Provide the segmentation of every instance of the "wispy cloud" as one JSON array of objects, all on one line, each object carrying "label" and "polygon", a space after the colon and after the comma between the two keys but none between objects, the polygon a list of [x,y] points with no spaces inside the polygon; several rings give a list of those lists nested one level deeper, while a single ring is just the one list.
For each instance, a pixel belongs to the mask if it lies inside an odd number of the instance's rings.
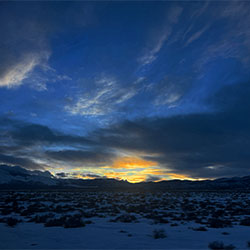
[{"label": "wispy cloud", "polygon": [[207,44],[204,45],[203,52],[200,59],[198,61],[196,67],[200,68],[209,62],[218,58],[232,58],[236,59],[240,61],[246,65],[250,63],[250,59],[249,55],[250,49],[250,31],[248,23],[250,22],[250,18],[249,14],[250,6],[248,2],[230,2],[229,4],[220,6],[214,14],[214,21],[218,21],[226,20],[228,24],[227,26],[224,26],[223,35],[218,37],[217,39],[209,40]]},{"label": "wispy cloud", "polygon": [[157,98],[156,99],[154,103],[156,106],[163,105],[170,105],[176,102],[180,99],[181,95],[178,93],[164,93],[164,94],[160,96]]},{"label": "wispy cloud", "polygon": [[155,106],[160,106],[175,107],[185,94],[187,90],[189,85],[188,82],[189,80],[187,76],[183,77],[169,76],[167,76],[159,82],[154,90],[155,94],[154,102],[153,102]]},{"label": "wispy cloud", "polygon": [[81,96],[79,98],[75,103],[66,106],[65,109],[69,112],[74,115],[86,115],[97,116],[104,115],[110,113],[116,109],[118,104],[121,104],[134,96],[136,92],[134,88],[123,88],[114,78],[106,77],[102,77],[94,82],[93,84],[96,88],[92,88],[92,91],[85,93]]},{"label": "wispy cloud", "polygon": [[[0,29],[1,40],[0,45],[0,58],[1,62],[0,67],[0,87],[10,88],[14,88],[26,83],[26,80],[31,77],[35,69],[39,67],[44,67],[48,62],[51,52],[48,39],[48,32],[45,26],[46,20],[42,21],[37,18],[32,12],[27,15],[20,16],[18,13],[23,6],[13,4],[9,6],[5,12],[3,7],[0,11],[0,20],[1,24]],[[11,22],[7,21],[11,19]]]},{"label": "wispy cloud", "polygon": [[201,29],[197,31],[190,36],[186,42],[184,46],[187,46],[193,42],[201,37],[203,33],[205,33],[210,26],[208,23],[206,26],[205,26]]},{"label": "wispy cloud", "polygon": [[[61,75],[56,72],[51,80],[51,68],[49,64],[49,59],[53,51],[51,47],[51,34],[62,32],[66,25],[75,25],[79,27],[87,25],[87,20],[91,12],[90,8],[84,8],[85,4],[79,4],[76,12],[74,8],[66,8],[56,12],[57,3],[44,3],[40,2],[32,3],[6,3],[1,3],[0,14],[0,34],[1,38],[0,45],[0,87],[9,88],[16,88],[21,85],[26,84],[37,90],[46,90],[46,83],[49,81],[61,80],[55,75]],[[71,16],[70,21],[64,16]],[[90,10],[88,14],[85,10]]]},{"label": "wispy cloud", "polygon": [[157,57],[157,54],[161,49],[168,37],[171,33],[171,30],[169,29],[162,34],[161,35],[151,49],[148,50],[143,56],[139,58],[139,62],[143,65],[142,66],[152,63]]},{"label": "wispy cloud", "polygon": [[167,20],[165,20],[165,22],[164,26],[159,32],[159,33],[156,38],[154,38],[147,48],[146,48],[144,53],[140,58],[139,56],[138,60],[142,67],[143,66],[150,64],[154,61],[156,60],[158,54],[168,39],[172,32],[172,26],[177,23],[181,14],[183,9],[180,7],[173,7],[175,8],[171,8],[167,14]]},{"label": "wispy cloud", "polygon": [[33,53],[25,55],[21,60],[21,61],[11,65],[10,66],[6,72],[0,76],[0,87],[4,87],[11,88],[16,87],[22,85],[24,80],[27,79],[35,68],[41,65],[47,61],[49,57],[49,52],[45,51],[44,51],[37,53]]}]

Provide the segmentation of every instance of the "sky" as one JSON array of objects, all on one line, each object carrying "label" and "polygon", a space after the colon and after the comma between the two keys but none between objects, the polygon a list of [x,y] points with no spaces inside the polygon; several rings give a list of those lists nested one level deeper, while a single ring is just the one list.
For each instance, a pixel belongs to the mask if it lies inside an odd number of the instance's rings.
[{"label": "sky", "polygon": [[0,164],[16,165],[33,170],[48,170],[59,178],[114,178],[131,182],[183,179],[197,180],[250,175],[250,165],[250,2],[246,1],[103,1],[92,2],[66,1],[26,2],[10,1],[0,3]]}]

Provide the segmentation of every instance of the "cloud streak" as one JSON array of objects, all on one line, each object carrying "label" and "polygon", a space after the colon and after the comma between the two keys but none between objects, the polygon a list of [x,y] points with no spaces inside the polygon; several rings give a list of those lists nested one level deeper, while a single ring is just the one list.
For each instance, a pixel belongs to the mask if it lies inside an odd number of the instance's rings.
[{"label": "cloud streak", "polygon": [[[91,7],[86,4],[77,3],[73,4],[67,8],[67,3],[63,4],[66,8],[61,8],[61,5],[57,3],[39,2],[20,3],[2,2],[0,12],[0,33],[1,37],[0,46],[0,87],[11,88],[16,88],[24,84],[28,84],[39,90],[46,90],[46,83],[52,81],[58,80],[62,74],[54,73],[53,79],[47,79],[51,77],[51,70],[54,71],[49,64],[49,60],[53,51],[51,47],[51,36],[59,33],[63,33],[64,28],[74,26],[83,27],[90,22]],[[77,10],[71,7],[78,4]],[[69,21],[67,17],[69,16],[73,17]],[[59,12],[54,10],[60,8]]]},{"label": "cloud streak", "polygon": [[173,7],[168,11],[166,20],[164,26],[157,36],[153,40],[148,47],[148,48],[144,49],[147,51],[142,56],[138,58],[139,63],[143,66],[153,63],[157,58],[157,56],[160,51],[165,44],[172,32],[173,27],[172,26],[177,23],[181,14],[183,9],[180,7]]},{"label": "cloud streak", "polygon": [[24,80],[28,78],[33,71],[37,66],[42,66],[43,62],[47,62],[49,56],[47,51],[43,51],[45,52],[41,52],[38,54],[26,54],[21,60],[21,61],[15,64],[10,66],[10,67],[0,78],[0,87],[4,87],[11,88],[19,86],[23,84]]},{"label": "cloud streak", "polygon": [[73,115],[92,116],[102,116],[111,113],[117,109],[119,105],[121,105],[125,102],[131,98],[136,94],[136,90],[133,88],[123,88],[115,79],[108,77],[102,77],[92,83],[92,89],[90,90],[87,89],[85,94],[81,95],[76,102],[65,107],[66,111],[67,111]]}]

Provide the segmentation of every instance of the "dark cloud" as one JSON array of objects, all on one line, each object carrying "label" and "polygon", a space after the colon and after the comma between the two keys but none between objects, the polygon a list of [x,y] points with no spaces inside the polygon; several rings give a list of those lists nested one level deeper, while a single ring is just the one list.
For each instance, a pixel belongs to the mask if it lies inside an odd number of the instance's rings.
[{"label": "dark cloud", "polygon": [[70,175],[75,176],[80,176],[86,178],[105,178],[107,177],[103,177],[99,175],[90,173],[81,173],[75,172]]},{"label": "dark cloud", "polygon": [[[0,163],[3,163],[13,165],[17,165],[33,170],[39,169],[43,170],[47,166],[44,164],[39,163],[35,162],[34,158],[35,154],[31,154],[32,151],[24,145],[20,144],[13,144],[11,138],[9,137],[9,133],[0,132],[1,133],[0,146]],[[0,131],[2,129],[2,125],[1,127]]]},{"label": "dark cloud", "polygon": [[148,175],[146,179],[146,182],[153,182],[161,180],[161,177],[158,176]]},{"label": "dark cloud", "polygon": [[55,175],[61,178],[79,178],[79,176],[83,177],[84,178],[105,178],[101,176],[96,174],[88,173],[81,173],[77,172],[69,173],[61,172],[59,173],[58,173]]},{"label": "dark cloud", "polygon": [[[88,138],[81,136],[74,136],[60,133],[60,132],[52,130],[48,127],[36,124],[29,124],[19,121],[2,118],[0,121],[0,129],[2,136],[2,145],[5,143],[10,146],[2,146],[0,153],[12,155],[8,157],[6,155],[2,161],[8,163],[18,164],[25,167],[25,163],[27,164],[27,168],[39,168],[39,165],[34,163],[31,159],[28,163],[29,158],[37,158],[47,162],[56,161],[67,163],[71,165],[79,164],[88,164],[88,166],[96,166],[111,163],[111,159],[114,155],[113,151],[104,148],[92,140],[92,138]],[[41,147],[52,147],[54,150],[41,150]],[[64,149],[69,147],[73,150]]]},{"label": "dark cloud", "polygon": [[59,172],[61,173],[56,173],[56,177],[57,176],[61,178],[67,178],[69,175],[69,173]]},{"label": "dark cloud", "polygon": [[47,151],[46,154],[48,158],[56,160],[63,162],[67,162],[73,164],[80,164],[78,163],[85,164],[95,166],[97,166],[111,163],[110,161],[114,155],[115,154],[113,154],[109,152],[94,150],[96,149],[92,148],[92,151],[82,151],[72,150],[52,151]]},{"label": "dark cloud", "polygon": [[27,157],[17,157],[12,155],[8,155],[0,154],[0,163],[2,163],[14,165],[19,165],[28,169],[34,170],[37,169],[44,169],[44,166],[41,165],[36,163]]},{"label": "dark cloud", "polygon": [[164,118],[147,119],[127,122],[112,127],[112,128],[101,130],[95,133],[99,139],[100,143],[107,147],[119,148],[123,150],[138,151],[150,156],[154,153],[159,156],[151,157],[146,157],[157,162],[176,173],[186,174],[195,177],[212,177],[238,175],[244,175],[249,174],[249,170],[250,154],[248,150],[250,146],[250,100],[249,102],[250,88],[248,83],[246,84],[232,85],[224,88],[214,97],[212,101],[219,111],[215,113],[181,115]]},{"label": "dark cloud", "polygon": [[[8,124],[8,131],[7,133],[8,137],[15,141],[20,145],[33,145],[41,143],[45,144],[60,144],[62,145],[67,144],[65,145],[70,144],[91,145],[92,143],[90,140],[84,137],[68,135],[55,131],[52,130],[46,126],[41,125],[37,124],[29,124],[12,120],[9,120],[3,119],[3,124]],[[1,124],[2,126],[2,121]]]}]

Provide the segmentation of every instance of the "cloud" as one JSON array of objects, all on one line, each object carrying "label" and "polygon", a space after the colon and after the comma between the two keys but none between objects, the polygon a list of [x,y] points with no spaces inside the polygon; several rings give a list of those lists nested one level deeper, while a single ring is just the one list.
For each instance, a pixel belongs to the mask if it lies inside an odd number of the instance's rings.
[{"label": "cloud", "polygon": [[155,61],[157,57],[157,53],[159,52],[166,41],[168,37],[171,33],[171,30],[166,30],[157,40],[156,42],[151,49],[150,49],[141,57],[137,60],[141,63],[141,66],[146,66],[144,65],[150,64],[154,61]]},{"label": "cloud", "polygon": [[[194,66],[195,67],[203,69],[208,63],[212,62],[217,59],[222,58],[226,59],[231,58],[235,59],[239,61],[244,65],[249,65],[250,61],[250,57],[248,56],[250,49],[250,31],[248,23],[250,22],[250,18],[248,14],[250,9],[249,2],[231,2],[225,5],[224,4],[217,7],[215,12],[210,12],[210,27],[217,26],[217,32],[220,31],[220,34],[211,33],[209,38],[203,46],[203,52],[200,58]],[[227,25],[220,25],[226,21]],[[201,31],[206,28],[209,24],[206,25]]]},{"label": "cloud", "polygon": [[94,179],[107,178],[93,173],[76,172],[70,172],[64,173],[66,172],[59,172],[61,173],[56,173],[56,176],[60,178],[72,178],[89,179]]},{"label": "cloud", "polygon": [[[221,110],[215,113],[180,115],[166,118],[145,119],[132,122],[128,121],[116,126],[96,132],[99,137],[99,143],[106,147],[110,147],[136,154],[140,153],[147,160],[155,161],[162,167],[167,169],[170,173],[179,174],[195,178],[212,178],[222,176],[245,175],[249,174],[249,167],[250,155],[248,151],[250,138],[249,138],[250,119],[247,115],[250,110],[250,105],[248,96],[250,92],[249,84],[241,84],[224,87],[218,95],[213,100],[214,105]],[[156,154],[156,156],[146,156],[152,154]],[[237,98],[234,94],[237,93]]]},{"label": "cloud", "polygon": [[167,18],[170,24],[173,24],[178,23],[180,15],[182,14],[183,8],[179,6],[175,6],[173,7],[169,10],[167,14]]},{"label": "cloud", "polygon": [[59,74],[54,72],[53,80],[51,77],[53,69],[49,65],[49,59],[52,52],[50,44],[52,35],[64,32],[65,28],[78,27],[83,27],[90,23],[92,12],[90,4],[86,3],[73,3],[69,4],[65,3],[39,2],[28,2],[24,3],[18,2],[2,2],[0,12],[0,34],[1,38],[0,45],[0,87],[11,88],[15,88],[24,84],[28,84],[32,87],[38,90],[46,90],[46,83],[49,81],[54,81],[58,79]]},{"label": "cloud", "polygon": [[40,54],[28,54],[23,58],[22,58],[21,62],[17,62],[16,64],[11,65],[9,69],[4,73],[0,79],[0,87],[5,87],[10,88],[18,86],[22,84],[25,79],[29,77],[29,74],[33,71],[36,66],[40,65],[43,60],[47,60],[48,57],[47,52],[43,52]]},{"label": "cloud", "polygon": [[[39,125],[22,123],[8,119],[1,120],[1,151],[0,159],[5,163],[22,165],[28,168],[37,168],[45,166],[38,163],[44,161],[52,169],[59,165],[66,166],[73,171],[74,166],[90,167],[95,170],[99,170],[101,174],[111,177],[127,178],[134,181],[145,179],[147,175],[157,176],[195,178],[212,178],[239,175],[249,175],[250,150],[250,119],[248,115],[250,111],[250,86],[247,82],[242,84],[224,86],[214,97],[206,100],[218,110],[213,113],[206,113],[179,115],[168,117],[159,117],[126,121],[112,125],[106,128],[98,129],[85,137],[68,135],[53,131],[47,127]],[[157,164],[157,172],[152,169]],[[111,167],[105,170],[104,166]]]},{"label": "cloud", "polygon": [[114,159],[112,165],[110,166],[109,167],[113,169],[129,169],[134,170],[132,169],[146,168],[154,166],[158,165],[157,164],[157,162],[150,161],[142,159],[138,157],[133,157],[125,156],[123,157],[118,157]]},{"label": "cloud", "polygon": [[[48,36],[48,32],[44,24],[35,14],[38,10],[31,5],[26,9],[18,3],[3,3],[0,12],[0,20],[1,24],[0,31],[1,36],[0,47],[0,59],[1,63],[0,68],[0,87],[4,87],[11,88],[19,86],[29,77],[36,67],[42,67],[47,64],[48,59],[50,55],[50,50],[47,37]],[[28,14],[27,11],[34,11]],[[20,12],[22,9],[23,13]]]},{"label": "cloud", "polygon": [[190,82],[189,84],[190,81],[188,76],[181,77],[171,76],[166,76],[158,83],[152,91],[155,93],[154,105],[157,106],[162,106],[166,105],[169,107],[173,107],[173,105],[177,105],[178,101],[183,97],[188,89]]},{"label": "cloud", "polygon": [[98,151],[98,149],[92,147],[92,151],[74,150],[51,151],[48,151],[45,153],[47,157],[51,160],[56,160],[60,162],[65,162],[71,165],[71,166],[76,165],[78,166],[79,164],[83,167],[94,167],[103,166],[111,163],[111,159],[115,155],[110,152],[106,151]]},{"label": "cloud", "polygon": [[35,145],[44,144],[44,145],[57,144],[65,145],[70,144],[79,145],[77,144],[84,145],[91,145],[91,141],[90,141],[84,137],[64,134],[57,131],[52,130],[46,126],[41,125],[37,124],[33,124],[21,123],[19,124],[15,121],[13,121],[13,125],[11,125],[11,120],[8,122],[10,123],[9,127],[8,136],[10,138],[15,142],[25,146],[31,145]]},{"label": "cloud", "polygon": [[[31,124],[19,121],[2,118],[0,121],[0,130],[1,138],[0,143],[1,147],[0,154],[0,160],[6,163],[20,165],[26,168],[42,169],[50,167],[54,168],[58,167],[57,161],[63,164],[65,161],[73,166],[73,161],[77,162],[86,160],[90,158],[92,152],[93,158],[98,155],[96,152],[94,156],[94,150],[87,155],[87,150],[96,145],[84,137],[80,136],[67,135],[51,129],[45,126],[35,124]],[[73,160],[69,153],[70,152],[69,148],[76,151],[71,153],[75,157]],[[81,155],[79,149],[84,150]],[[65,155],[61,157],[61,153]]]},{"label": "cloud", "polygon": [[[211,24],[214,21],[210,20],[208,21],[210,22],[204,25],[204,26],[201,30],[199,27],[198,31],[199,30],[198,32],[195,30],[195,26],[198,24],[203,23],[204,19],[204,18],[209,11],[208,12],[209,1],[204,1],[206,2],[196,2],[193,6],[192,4],[191,13],[187,12],[190,20],[191,22],[191,24],[187,23],[187,28],[184,24],[184,29],[181,33],[181,38],[179,38],[183,41],[189,40],[193,37],[194,38],[198,36],[199,37],[200,36],[199,34],[204,28],[209,26],[209,23]],[[192,30],[194,30],[194,33],[192,33]],[[189,38],[186,37],[190,36],[189,37]]]},{"label": "cloud", "polygon": [[31,170],[38,169],[43,170],[44,168],[44,166],[36,163],[27,157],[19,157],[11,155],[4,154],[0,154],[0,162],[1,164],[18,165],[28,169],[33,169]]},{"label": "cloud", "polygon": [[62,178],[68,178],[69,177],[69,173],[59,172],[61,173],[56,173],[56,176]]},{"label": "cloud", "polygon": [[208,96],[213,95],[226,84],[234,83],[247,79],[246,75],[248,75],[247,68],[250,64],[250,31],[248,23],[250,6],[248,2],[243,2],[239,3],[234,2],[217,4],[212,2],[196,2],[189,5],[180,5],[184,8],[180,15],[176,15],[176,23],[171,23],[167,18],[163,25],[155,25],[154,32],[150,33],[150,37],[138,59],[140,65],[137,73],[140,75],[147,75],[147,79],[144,83],[150,90],[140,92],[142,98],[137,98],[135,105],[142,117],[149,117],[153,115],[167,116],[175,114],[195,113],[212,111],[210,106],[206,105],[204,101]]},{"label": "cloud", "polygon": [[122,87],[114,78],[107,77],[103,77],[94,81],[91,85],[91,89],[87,89],[85,93],[81,96],[78,99],[75,103],[66,106],[65,109],[69,112],[74,115],[93,116],[102,116],[111,113],[117,109],[119,105],[121,105],[128,100],[133,97],[136,93],[135,89],[133,87],[127,88]]},{"label": "cloud", "polygon": [[162,178],[158,176],[156,176],[148,175],[146,178],[146,182],[151,182],[160,181]]},{"label": "cloud", "polygon": [[70,176],[77,178],[90,179],[94,179],[107,178],[93,173],[88,173],[78,172],[74,172],[70,174],[72,175]]},{"label": "cloud", "polygon": [[182,13],[182,8],[178,6],[177,6],[170,8],[170,9],[167,14],[167,19],[164,24],[162,29],[159,32],[154,39],[152,39],[148,46],[144,50],[144,54],[138,58],[138,62],[140,63],[140,66],[144,66],[151,63],[156,60],[158,54],[168,39],[172,32],[173,27],[172,26],[178,22],[179,18]]},{"label": "cloud", "polygon": [[197,31],[190,36],[186,42],[184,46],[187,46],[196,40],[200,38],[203,34],[204,33],[209,29],[210,25],[211,24],[208,24],[201,29]]}]

